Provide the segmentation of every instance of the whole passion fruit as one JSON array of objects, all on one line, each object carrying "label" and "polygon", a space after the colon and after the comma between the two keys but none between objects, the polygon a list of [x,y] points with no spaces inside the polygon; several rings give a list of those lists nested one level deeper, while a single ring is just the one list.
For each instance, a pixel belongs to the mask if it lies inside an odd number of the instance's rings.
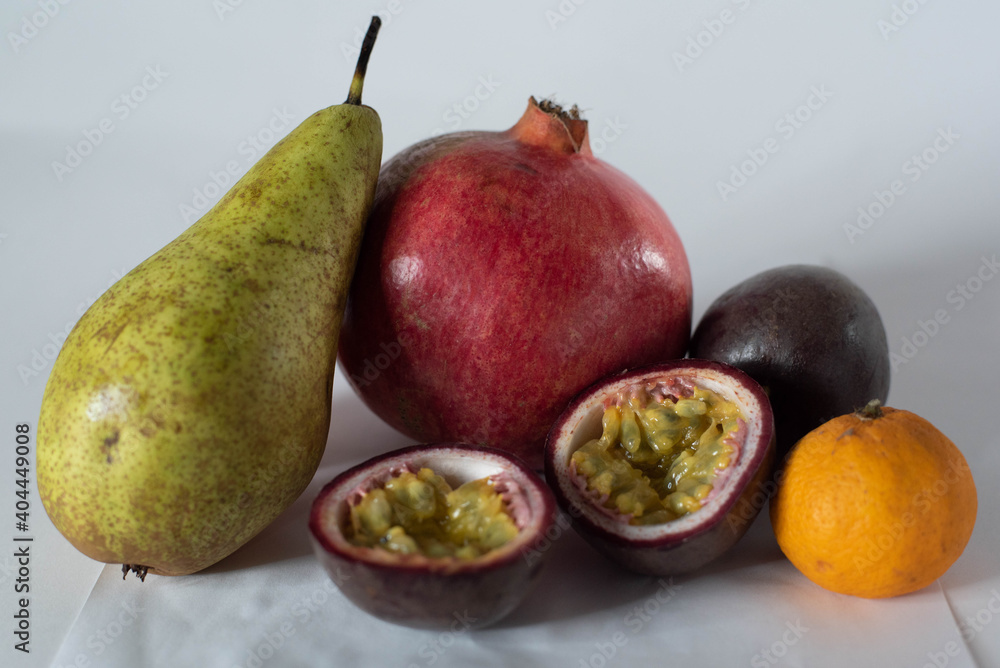
[{"label": "whole passion fruit", "polygon": [[527,594],[545,559],[532,549],[532,559],[523,556],[553,525],[557,511],[551,491],[535,473],[508,453],[491,448],[462,444],[438,444],[408,447],[369,460],[341,474],[324,487],[312,505],[309,524],[316,555],[340,590],[360,608],[388,622],[420,628],[482,627],[494,623],[514,610]]},{"label": "whole passion fruit", "polygon": [[596,379],[623,369],[684,356],[690,335],[692,286],[688,262],[677,232],[658,203],[631,178],[594,156],[588,143],[587,122],[575,111],[531,99],[523,116],[509,131],[448,133],[408,147],[383,165],[340,335],[339,361],[361,399],[387,423],[419,442],[457,441],[485,444],[512,452],[540,470],[544,440],[551,424],[572,397]]},{"label": "whole passion fruit", "polygon": [[692,339],[690,353],[692,357],[719,361],[739,368],[765,387],[774,411],[777,433],[777,455],[779,463],[801,437],[834,417],[853,412],[874,399],[886,402],[890,383],[890,357],[886,335],[877,307],[863,290],[843,274],[829,268],[810,265],[788,265],[761,272],[726,291],[711,304],[700,321]]},{"label": "whole passion fruit", "polygon": [[771,408],[761,387],[747,375],[727,365],[688,358],[629,371],[600,381],[574,399],[552,428],[545,449],[545,475],[562,509],[571,516],[575,529],[598,550],[629,569],[643,574],[666,575],[693,571],[724,553],[743,536],[767,499],[766,486],[773,460],[774,432]]}]

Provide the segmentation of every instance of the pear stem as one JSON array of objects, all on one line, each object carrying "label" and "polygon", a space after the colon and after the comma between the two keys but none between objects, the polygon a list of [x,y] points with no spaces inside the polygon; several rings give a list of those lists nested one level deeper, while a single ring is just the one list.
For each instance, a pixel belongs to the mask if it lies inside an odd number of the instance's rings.
[{"label": "pear stem", "polygon": [[361,105],[362,93],[365,75],[370,55],[378,32],[381,25],[381,20],[376,14],[372,19],[361,48],[355,72],[346,101],[346,104]]}]

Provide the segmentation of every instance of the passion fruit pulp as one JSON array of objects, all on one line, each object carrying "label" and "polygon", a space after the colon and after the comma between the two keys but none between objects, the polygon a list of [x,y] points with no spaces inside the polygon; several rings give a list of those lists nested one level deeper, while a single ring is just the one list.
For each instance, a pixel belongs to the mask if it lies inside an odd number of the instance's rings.
[{"label": "passion fruit pulp", "polygon": [[746,374],[720,363],[687,359],[633,370],[600,381],[577,397],[555,423],[548,437],[545,454],[546,476],[561,507],[571,516],[576,530],[599,551],[627,568],[644,574],[665,575],[693,571],[724,553],[742,537],[761,508],[774,457],[774,427],[770,405],[761,387]]},{"label": "passion fruit pulp", "polygon": [[407,447],[369,460],[341,474],[324,487],[312,505],[309,524],[316,555],[343,594],[358,607],[388,622],[420,628],[449,628],[458,619],[477,628],[497,622],[514,610],[527,595],[546,557],[527,559],[523,556],[555,522],[556,508],[552,492],[533,471],[511,454],[487,447],[462,444],[436,444]]},{"label": "passion fruit pulp", "polygon": [[[698,509],[714,490],[713,484],[739,455],[741,442],[746,433],[745,424],[735,404],[725,400],[715,393],[701,388],[674,387],[669,382],[633,389],[627,399],[621,397],[606,408],[602,418],[602,438],[587,442],[571,456],[571,469],[578,483],[604,502],[604,507],[628,518],[631,524],[656,524],[674,520]],[[691,393],[690,397],[683,396],[685,389]]]},{"label": "passion fruit pulp", "polygon": [[497,487],[505,486],[502,478],[485,478],[468,482],[453,490],[443,477],[424,467],[416,473],[406,470],[391,478],[381,486],[364,493],[350,508],[350,524],[344,528],[349,541],[354,545],[379,548],[402,554],[422,554],[429,557],[457,557],[466,559],[479,557],[507,543],[517,535],[518,530]]}]

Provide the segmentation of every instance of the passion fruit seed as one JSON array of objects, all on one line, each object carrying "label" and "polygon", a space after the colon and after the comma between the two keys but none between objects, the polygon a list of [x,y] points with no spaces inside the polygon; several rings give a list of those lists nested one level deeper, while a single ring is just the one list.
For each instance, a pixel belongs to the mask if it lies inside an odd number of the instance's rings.
[{"label": "passion fruit seed", "polygon": [[344,533],[353,545],[383,549],[400,554],[420,554],[433,558],[457,557],[464,559],[477,558],[503,545],[517,535],[518,529],[506,509],[504,501],[489,478],[470,481],[453,490],[443,477],[424,467],[416,473],[405,471],[386,481],[382,487],[370,490],[351,506],[350,523]]},{"label": "passion fruit seed", "polygon": [[744,425],[743,417],[735,404],[706,389],[695,387],[691,396],[681,398],[657,392],[648,393],[643,397],[636,393],[607,407],[602,418],[602,437],[585,444],[571,456],[572,473],[585,479],[587,489],[605,499],[604,506],[636,525],[658,524],[671,521],[699,509],[712,490],[718,476],[739,457],[738,446],[730,437]]}]

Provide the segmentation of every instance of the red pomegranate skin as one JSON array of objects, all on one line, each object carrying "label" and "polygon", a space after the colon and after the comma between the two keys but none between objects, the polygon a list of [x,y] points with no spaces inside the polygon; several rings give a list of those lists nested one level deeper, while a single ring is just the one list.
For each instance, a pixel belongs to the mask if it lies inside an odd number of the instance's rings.
[{"label": "red pomegranate skin", "polygon": [[635,181],[591,154],[585,121],[571,118],[566,112],[544,112],[532,98],[522,119],[507,132],[458,132],[413,144],[383,165],[341,332],[339,361],[361,399],[384,421],[419,442],[456,441],[490,445],[513,453],[540,470],[547,430],[573,396],[599,378],[634,366],[683,357],[690,336],[692,288],[688,262],[680,239],[663,210]]}]

